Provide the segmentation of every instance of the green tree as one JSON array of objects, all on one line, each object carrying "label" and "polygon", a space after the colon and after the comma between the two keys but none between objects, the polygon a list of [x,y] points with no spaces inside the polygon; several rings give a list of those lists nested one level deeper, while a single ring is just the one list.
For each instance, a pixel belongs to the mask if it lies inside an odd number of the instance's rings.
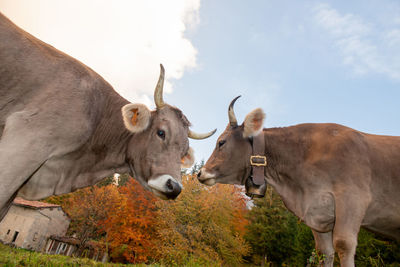
[{"label": "green tree", "polygon": [[279,266],[286,264],[290,266],[306,266],[307,258],[310,255],[314,245],[311,230],[303,224],[292,214],[285,208],[283,203],[278,195],[274,191],[269,188],[265,197],[254,200],[254,205],[248,214],[249,223],[247,227],[245,238],[251,245],[253,253],[253,260],[257,263],[264,263],[268,262],[276,264]]},{"label": "green tree", "polygon": [[370,232],[364,229],[361,229],[358,236],[358,244],[356,252],[355,261],[356,266],[395,266],[400,267],[400,243],[393,240],[387,239],[383,237]]}]

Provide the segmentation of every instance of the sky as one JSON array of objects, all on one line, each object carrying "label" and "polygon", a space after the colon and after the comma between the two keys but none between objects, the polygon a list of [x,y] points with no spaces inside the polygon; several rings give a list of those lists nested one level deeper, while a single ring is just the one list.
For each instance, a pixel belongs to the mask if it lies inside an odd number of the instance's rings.
[{"label": "sky", "polygon": [[262,107],[267,116],[264,127],[281,127],[310,122],[330,122],[342,124],[364,132],[400,136],[400,2],[385,0],[323,1],[213,0],[153,0],[139,1],[73,0],[65,1],[43,0],[0,0],[0,11],[31,34],[78,59],[96,71],[112,84],[116,91],[132,102],[142,102],[154,109],[152,95],[159,72],[159,62],[165,66],[167,79],[165,101],[180,108],[192,123],[192,131],[203,132],[219,128],[214,136],[206,140],[190,142],[195,151],[196,160],[207,159],[214,148],[217,138],[224,130],[228,122],[227,109],[230,102],[236,95],[243,95],[234,105],[239,124],[253,108]]}]

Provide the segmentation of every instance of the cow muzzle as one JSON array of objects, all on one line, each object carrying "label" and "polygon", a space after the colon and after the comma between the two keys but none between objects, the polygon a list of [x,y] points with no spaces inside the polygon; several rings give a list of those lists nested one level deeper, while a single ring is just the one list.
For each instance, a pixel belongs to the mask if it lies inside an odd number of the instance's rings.
[{"label": "cow muzzle", "polygon": [[175,199],[181,192],[183,187],[182,184],[175,180],[172,176],[168,175],[161,175],[148,181],[148,185],[151,189],[154,194],[162,199]]},{"label": "cow muzzle", "polygon": [[216,183],[216,179],[215,175],[208,172],[203,168],[201,168],[201,169],[197,175],[197,179],[202,183],[206,185],[211,186],[215,184]]},{"label": "cow muzzle", "polygon": [[252,177],[248,177],[245,183],[246,195],[252,198],[260,198],[265,196],[265,194],[267,187],[267,183],[265,183],[261,185],[256,185],[253,181]]}]

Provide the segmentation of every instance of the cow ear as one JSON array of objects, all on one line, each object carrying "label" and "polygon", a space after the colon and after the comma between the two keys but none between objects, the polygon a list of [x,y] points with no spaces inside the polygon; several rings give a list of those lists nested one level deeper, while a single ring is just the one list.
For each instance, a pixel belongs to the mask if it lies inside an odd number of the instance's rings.
[{"label": "cow ear", "polygon": [[190,146],[189,149],[187,153],[181,160],[181,164],[182,168],[188,168],[192,166],[194,162],[194,152],[192,148]]},{"label": "cow ear", "polygon": [[265,114],[261,108],[257,108],[249,113],[246,117],[243,123],[244,125],[244,130],[243,135],[245,138],[255,136],[259,134],[262,130],[265,117]]},{"label": "cow ear", "polygon": [[141,132],[147,128],[149,124],[151,115],[151,112],[145,105],[141,104],[131,104],[133,103],[123,106],[121,110],[124,123],[126,128],[133,133],[136,133]]}]

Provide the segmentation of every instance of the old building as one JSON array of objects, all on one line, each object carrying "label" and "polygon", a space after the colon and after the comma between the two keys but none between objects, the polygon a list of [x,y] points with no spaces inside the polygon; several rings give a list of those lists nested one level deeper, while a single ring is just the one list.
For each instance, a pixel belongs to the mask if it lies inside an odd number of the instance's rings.
[{"label": "old building", "polygon": [[80,240],[74,237],[56,236],[51,236],[48,240],[47,244],[44,251],[47,254],[56,254],[70,256],[72,255],[78,257],[83,257],[92,259],[96,261],[106,261],[108,256],[105,252],[106,248],[105,249],[105,244],[100,242],[91,240],[86,242],[80,247],[81,243]]},{"label": "old building", "polygon": [[80,243],[79,240],[73,237],[63,237],[52,235],[48,240],[44,252],[47,254],[54,254],[70,256],[76,251]]},{"label": "old building", "polygon": [[39,251],[43,251],[48,240],[51,235],[59,236],[63,236],[66,234],[70,221],[70,220],[59,205],[52,204],[36,201],[28,201],[21,198],[16,198],[7,214],[0,223],[0,240],[6,243],[12,243],[19,247]]}]

